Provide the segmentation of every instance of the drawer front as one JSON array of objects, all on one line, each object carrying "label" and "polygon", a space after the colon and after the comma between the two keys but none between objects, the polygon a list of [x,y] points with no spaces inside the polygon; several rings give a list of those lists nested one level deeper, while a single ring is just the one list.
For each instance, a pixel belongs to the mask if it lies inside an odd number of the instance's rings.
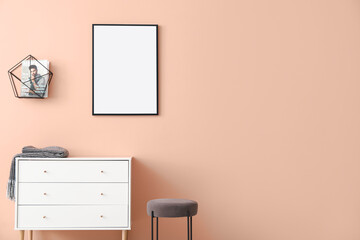
[{"label": "drawer front", "polygon": [[18,196],[17,200],[19,205],[26,204],[128,204],[128,195],[129,197],[128,183],[19,183]]},{"label": "drawer front", "polygon": [[32,229],[41,228],[45,229],[48,228],[87,228],[128,227],[128,205],[111,205],[109,206],[18,206],[18,216],[17,220],[18,228],[34,228]]},{"label": "drawer front", "polygon": [[19,182],[129,182],[128,175],[128,161],[76,161],[70,160],[48,161],[33,161],[19,160],[18,169],[18,176]]}]

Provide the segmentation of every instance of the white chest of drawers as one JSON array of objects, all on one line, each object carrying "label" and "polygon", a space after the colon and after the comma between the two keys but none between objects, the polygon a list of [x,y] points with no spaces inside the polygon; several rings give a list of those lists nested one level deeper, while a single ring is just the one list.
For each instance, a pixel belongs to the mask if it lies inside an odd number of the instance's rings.
[{"label": "white chest of drawers", "polygon": [[33,230],[123,230],[123,237],[127,238],[127,230],[131,230],[131,158],[17,158],[16,162],[15,229],[20,230],[23,239],[23,230]]}]

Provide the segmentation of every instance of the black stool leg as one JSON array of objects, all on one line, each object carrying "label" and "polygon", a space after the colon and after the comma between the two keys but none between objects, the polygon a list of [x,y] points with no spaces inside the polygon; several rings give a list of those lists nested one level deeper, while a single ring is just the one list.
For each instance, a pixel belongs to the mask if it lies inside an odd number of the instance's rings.
[{"label": "black stool leg", "polygon": [[[153,230],[154,232],[153,228],[154,230],[153,223],[155,221],[153,221],[155,217],[154,218],[154,213],[152,210],[151,221],[151,240],[153,240],[154,236],[153,238],[154,235]],[[158,217],[156,217],[156,240],[158,240],[158,232],[159,232],[158,228],[159,222]]]},{"label": "black stool leg", "polygon": [[153,223],[154,213],[152,210],[151,219],[151,240],[153,240]]},{"label": "black stool leg", "polygon": [[190,234],[189,229],[189,216],[187,216],[187,240],[191,239],[189,238]]},{"label": "black stool leg", "polygon": [[192,240],[192,215],[190,218],[190,240]]},{"label": "black stool leg", "polygon": [[156,218],[156,240],[158,240],[158,234],[159,232],[158,227],[159,221],[157,216]]}]

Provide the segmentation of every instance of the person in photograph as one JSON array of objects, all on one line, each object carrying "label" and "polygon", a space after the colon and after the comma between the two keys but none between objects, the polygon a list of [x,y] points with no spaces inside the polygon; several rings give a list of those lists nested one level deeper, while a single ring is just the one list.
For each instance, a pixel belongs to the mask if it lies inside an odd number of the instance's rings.
[{"label": "person in photograph", "polygon": [[41,96],[43,89],[44,91],[45,83],[45,78],[39,74],[38,75],[38,70],[36,65],[30,65],[29,68],[30,72],[30,76],[29,80],[30,82],[30,86],[29,95],[37,95],[36,93],[40,94]]}]

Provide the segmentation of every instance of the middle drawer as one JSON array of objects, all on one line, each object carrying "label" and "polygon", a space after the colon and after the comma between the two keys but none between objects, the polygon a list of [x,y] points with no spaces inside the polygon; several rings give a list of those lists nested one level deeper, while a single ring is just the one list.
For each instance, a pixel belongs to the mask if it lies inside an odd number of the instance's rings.
[{"label": "middle drawer", "polygon": [[128,198],[129,194],[128,183],[19,183],[18,196],[18,204],[128,204]]}]

